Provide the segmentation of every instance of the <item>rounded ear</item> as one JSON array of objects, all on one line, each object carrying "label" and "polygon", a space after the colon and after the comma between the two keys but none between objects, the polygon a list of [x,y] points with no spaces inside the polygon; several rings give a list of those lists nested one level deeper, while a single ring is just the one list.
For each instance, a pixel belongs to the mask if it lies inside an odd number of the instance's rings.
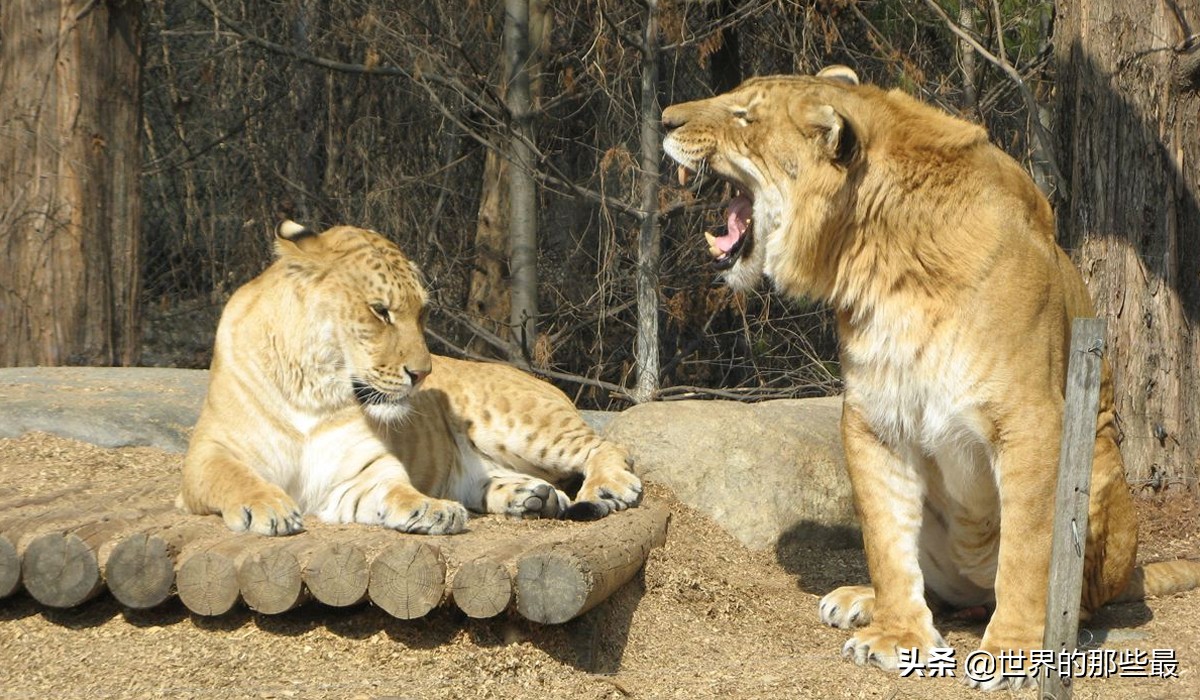
[{"label": "rounded ear", "polygon": [[298,239],[303,237],[316,235],[316,233],[307,227],[291,220],[285,220],[277,227],[276,236],[295,242]]},{"label": "rounded ear", "polygon": [[858,144],[858,138],[852,125],[830,105],[824,104],[813,108],[811,112],[812,123],[822,132],[821,140],[823,148],[832,161],[842,165],[847,165],[857,152]]},{"label": "rounded ear", "polygon": [[816,73],[816,77],[823,78],[840,82],[850,85],[859,85],[860,81],[856,73],[849,67],[842,65],[833,65],[827,67]]},{"label": "rounded ear", "polygon": [[276,228],[276,240],[275,247],[277,256],[281,256],[296,249],[303,250],[311,249],[317,242],[318,234],[311,229],[292,220],[285,220]]}]

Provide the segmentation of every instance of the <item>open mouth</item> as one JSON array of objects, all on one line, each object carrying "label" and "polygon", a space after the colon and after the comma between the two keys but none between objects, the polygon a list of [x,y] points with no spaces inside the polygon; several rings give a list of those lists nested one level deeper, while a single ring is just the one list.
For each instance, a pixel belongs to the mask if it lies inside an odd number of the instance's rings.
[{"label": "open mouth", "polygon": [[[753,246],[753,198],[747,193],[743,192],[734,184],[729,184],[730,196],[724,214],[724,223],[712,231],[706,231],[705,236],[714,267],[719,270],[726,270],[732,267],[742,255],[749,254]],[[677,171],[680,185],[686,186],[695,173],[682,164]]]}]

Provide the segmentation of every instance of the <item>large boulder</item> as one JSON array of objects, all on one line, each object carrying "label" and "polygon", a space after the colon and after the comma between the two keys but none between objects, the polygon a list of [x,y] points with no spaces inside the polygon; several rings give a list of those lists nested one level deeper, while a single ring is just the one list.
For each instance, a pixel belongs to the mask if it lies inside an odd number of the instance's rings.
[{"label": "large boulder", "polygon": [[106,447],[151,446],[174,452],[185,452],[191,429],[197,420],[207,387],[208,371],[149,368],[26,367],[0,369],[0,437],[15,437],[29,431],[41,431]]},{"label": "large boulder", "polygon": [[841,398],[780,400],[751,404],[723,401],[677,401],[642,404],[615,415],[605,428],[606,436],[627,446],[632,451],[638,473],[645,479],[665,484],[684,502],[703,511],[749,548],[854,546],[861,543],[840,441]]}]

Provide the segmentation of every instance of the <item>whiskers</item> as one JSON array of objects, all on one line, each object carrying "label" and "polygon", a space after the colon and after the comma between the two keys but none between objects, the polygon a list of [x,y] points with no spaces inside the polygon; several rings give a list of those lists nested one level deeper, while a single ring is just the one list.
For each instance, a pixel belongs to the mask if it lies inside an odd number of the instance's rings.
[{"label": "whiskers", "polygon": [[351,374],[351,386],[354,397],[367,415],[373,419],[386,425],[404,420],[409,415],[412,406],[411,397],[411,390],[402,394],[379,389],[374,386],[363,376],[359,374]]}]

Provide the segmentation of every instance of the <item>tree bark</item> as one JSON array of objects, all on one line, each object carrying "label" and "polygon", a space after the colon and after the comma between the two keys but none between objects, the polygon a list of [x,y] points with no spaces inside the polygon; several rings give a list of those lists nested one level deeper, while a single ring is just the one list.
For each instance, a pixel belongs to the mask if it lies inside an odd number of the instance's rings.
[{"label": "tree bark", "polygon": [[137,361],[139,336],[140,136],[141,5],[136,2],[89,2],[85,0],[48,0],[40,2],[0,2],[0,219],[0,365],[131,364]]},{"label": "tree bark", "polygon": [[[484,328],[498,337],[507,340],[513,323],[512,302],[513,287],[509,273],[510,259],[511,181],[509,176],[511,154],[506,155],[490,150],[486,154],[482,179],[475,242],[475,260],[468,291],[467,309]],[[540,61],[548,43],[551,17],[544,0],[527,0],[525,45],[525,73],[528,79],[528,110],[532,110],[541,96]],[[508,96],[509,82],[516,72],[511,62],[518,54],[509,43],[510,14],[505,13],[505,48],[502,54],[501,92]],[[494,355],[497,350],[482,338],[475,338],[466,346],[469,352],[479,355]],[[536,215],[533,223],[536,249]],[[533,294],[536,303],[536,271]]]},{"label": "tree bark", "polygon": [[1200,346],[1195,329],[1200,311],[1200,212],[1197,177],[1200,160],[1200,102],[1194,89],[1178,84],[1176,66],[1187,57],[1181,50],[1200,21],[1200,2],[1128,4],[1118,0],[1058,0],[1055,44],[1058,81],[1058,128],[1061,169],[1069,183],[1059,213],[1060,240],[1078,261],[1101,316],[1108,321],[1118,420],[1123,433],[1122,451],[1130,479],[1161,486],[1194,482],[1200,450],[1200,415],[1195,408],[1200,391]]},{"label": "tree bark", "polygon": [[509,141],[509,266],[511,285],[511,323],[517,344],[521,347],[526,359],[532,357],[536,339],[538,310],[537,303],[537,194],[534,172],[533,136],[529,62],[530,15],[529,0],[506,0],[504,33],[506,60],[508,68],[506,100],[512,120],[512,130]]},{"label": "tree bark", "polygon": [[658,215],[658,196],[661,159],[661,108],[658,101],[658,0],[646,0],[646,16],[642,44],[640,127],[640,146],[641,154],[640,175],[642,187],[641,200],[642,217],[638,239],[636,280],[638,329],[635,350],[637,378],[633,394],[634,401],[645,402],[653,398],[659,387],[659,265],[661,245],[661,232]]},{"label": "tree bark", "polygon": [[[977,107],[976,66],[974,49],[965,41],[959,40],[959,46],[963,88],[962,109],[968,113],[974,113]],[[960,27],[965,31],[973,34],[975,30],[975,11],[969,0],[961,0],[958,19]]]},{"label": "tree bark", "polygon": [[[467,301],[467,310],[484,328],[502,339],[508,339],[511,303],[507,269],[508,227],[508,164],[498,152],[489,149],[485,156],[475,239],[475,260],[471,275]],[[468,351],[478,355],[494,355],[495,351],[484,339],[475,338],[467,346]]]}]

